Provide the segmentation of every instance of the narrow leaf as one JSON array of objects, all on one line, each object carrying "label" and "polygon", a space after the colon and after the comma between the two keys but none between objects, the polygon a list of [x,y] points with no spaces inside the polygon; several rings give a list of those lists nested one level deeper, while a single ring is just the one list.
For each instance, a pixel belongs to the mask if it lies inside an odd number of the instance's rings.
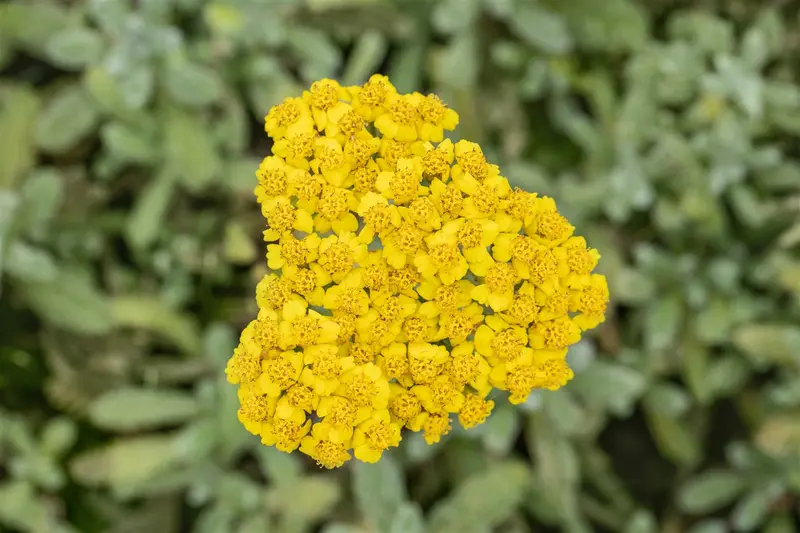
[{"label": "narrow leaf", "polygon": [[112,311],[115,322],[121,326],[133,327],[152,331],[171,341],[188,354],[199,354],[201,347],[200,338],[197,325],[193,319],[186,315],[173,310],[155,297],[133,295],[114,298]]},{"label": "narrow leaf", "polygon": [[739,473],[729,470],[711,470],[703,473],[689,480],[678,492],[678,504],[683,511],[692,514],[703,514],[715,511],[731,503],[745,489],[745,481]]},{"label": "narrow leaf", "polygon": [[175,182],[174,175],[169,172],[162,172],[149,181],[143,189],[134,207],[128,216],[125,228],[126,238],[132,247],[138,249],[145,248],[152,244],[163,231],[165,218],[175,189]]},{"label": "narrow leaf", "polygon": [[93,29],[85,27],[70,27],[56,34],[48,41],[46,49],[48,56],[52,62],[61,67],[78,70],[88,65],[96,63],[102,55],[104,44],[101,34]]},{"label": "narrow leaf", "polygon": [[425,528],[424,517],[418,505],[414,503],[405,503],[397,508],[392,521],[388,533],[425,533]]},{"label": "narrow leaf", "polygon": [[91,280],[84,272],[70,267],[61,270],[55,279],[42,283],[25,283],[22,292],[29,304],[42,318],[59,327],[80,333],[97,334],[104,333],[110,330],[114,322],[108,298],[94,286]]},{"label": "narrow leaf", "polygon": [[75,84],[61,89],[45,108],[37,123],[36,130],[36,138],[38,146],[45,151],[58,154],[66,152],[94,131],[99,121],[99,113],[92,101],[81,85]]},{"label": "narrow leaf", "polygon": [[168,390],[124,388],[112,390],[93,401],[88,412],[90,421],[100,428],[115,431],[130,431],[155,428],[172,425],[191,419],[198,413],[198,404],[193,396],[180,391]]},{"label": "narrow leaf", "polygon": [[357,506],[369,525],[376,531],[387,531],[393,522],[397,509],[407,498],[403,472],[391,457],[385,456],[378,463],[372,464],[357,462],[353,465],[352,474],[352,483]]},{"label": "narrow leaf", "polygon": [[519,462],[509,461],[492,466],[488,471],[474,474],[445,499],[439,501],[431,511],[428,533],[482,533],[499,525],[510,516],[523,499],[530,480],[530,472],[527,466]]}]

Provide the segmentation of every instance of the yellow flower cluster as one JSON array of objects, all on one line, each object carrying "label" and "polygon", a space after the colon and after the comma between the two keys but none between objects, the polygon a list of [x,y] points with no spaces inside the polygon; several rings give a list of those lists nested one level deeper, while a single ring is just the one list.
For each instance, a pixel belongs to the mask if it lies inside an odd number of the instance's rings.
[{"label": "yellow flower cluster", "polygon": [[266,219],[267,264],[271,270],[255,288],[260,314],[244,330],[226,369],[229,382],[239,385],[239,419],[249,431],[285,453],[298,449],[326,468],[339,467],[353,456],[373,463],[390,447],[399,446],[402,428],[423,432],[426,442],[434,443],[451,430],[451,414],[467,429],[486,421],[495,404],[488,396],[493,388],[508,391],[511,403],[523,403],[533,388],[557,390],[574,376],[565,359],[568,346],[603,321],[609,294],[604,276],[591,273],[600,257],[557,210],[553,199],[512,188],[475,142],[444,140],[444,130],[454,130],[459,117],[435,95],[399,94],[386,76],[374,75],[362,86],[344,87],[329,78],[314,83],[301,97],[288,98],[268,112],[264,128],[275,144],[260,166],[255,194]]}]

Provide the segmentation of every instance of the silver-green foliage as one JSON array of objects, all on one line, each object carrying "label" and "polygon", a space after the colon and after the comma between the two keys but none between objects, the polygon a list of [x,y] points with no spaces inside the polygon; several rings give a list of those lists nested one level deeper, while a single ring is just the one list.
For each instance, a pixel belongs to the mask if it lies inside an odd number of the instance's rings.
[{"label": "silver-green foliage", "polygon": [[[800,86],[796,66],[800,25],[787,2],[678,3],[667,0],[139,0],[31,0],[0,4],[0,428],[0,527],[27,532],[195,531],[199,533],[349,533],[526,532],[540,530],[650,532],[796,531],[792,503],[800,491],[800,261]],[[260,445],[236,421],[237,397],[221,373],[243,321],[254,313],[253,286],[264,272],[261,216],[252,200],[255,167],[269,149],[260,122],[270,106],[322,76],[356,84],[381,68],[401,90],[434,90],[460,112],[459,136],[480,142],[514,184],[551,196],[602,255],[601,268],[610,281],[613,308],[604,327],[570,351],[577,378],[564,391],[537,393],[517,409],[498,397],[496,411],[486,424],[469,432],[457,430],[433,448],[411,438],[383,462],[324,473],[297,454],[286,455]]]}]

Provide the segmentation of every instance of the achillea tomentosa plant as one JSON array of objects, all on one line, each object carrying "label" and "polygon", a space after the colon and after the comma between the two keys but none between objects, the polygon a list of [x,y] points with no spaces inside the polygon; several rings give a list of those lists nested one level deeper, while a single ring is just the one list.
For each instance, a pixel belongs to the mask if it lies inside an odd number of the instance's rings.
[{"label": "achillea tomentosa plant", "polygon": [[365,462],[377,462],[386,449],[400,445],[402,428],[422,432],[430,445],[449,432],[453,413],[465,429],[485,422],[495,404],[488,396],[494,388],[509,392],[511,403],[524,402],[532,389],[560,389],[574,376],[566,361],[567,347],[579,341],[581,332],[602,323],[609,296],[605,276],[591,273],[599,258],[549,198],[510,187],[496,165],[488,163],[479,145],[463,140],[454,144],[442,134],[457,127],[458,116],[435,95],[399,94],[386,76],[374,75],[363,86],[343,87],[330,78],[316,82],[300,97],[286,99],[267,113],[264,128],[275,144],[260,166],[255,194],[266,219],[267,262],[271,271],[255,288],[260,314],[242,332],[240,342],[226,368],[229,382],[239,385],[239,421],[266,444],[288,453],[298,449],[326,468],[340,467],[353,456]]}]

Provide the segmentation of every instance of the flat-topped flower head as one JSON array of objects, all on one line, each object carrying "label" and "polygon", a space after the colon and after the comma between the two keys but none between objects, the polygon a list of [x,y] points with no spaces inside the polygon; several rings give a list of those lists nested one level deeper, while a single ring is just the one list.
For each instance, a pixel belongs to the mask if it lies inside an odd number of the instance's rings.
[{"label": "flat-topped flower head", "polygon": [[404,432],[420,432],[428,444],[437,443],[450,432],[456,419],[466,431],[487,421],[502,390],[511,404],[523,403],[534,390],[553,391],[567,385],[574,375],[565,356],[585,332],[604,322],[610,298],[606,277],[594,272],[600,256],[557,208],[555,200],[512,186],[480,145],[465,139],[454,142],[444,136],[458,125],[459,117],[438,94],[399,93],[386,76],[375,73],[360,86],[343,87],[335,78],[315,81],[299,96],[285,99],[266,113],[264,128],[272,140],[272,152],[258,165],[253,191],[263,218],[267,270],[254,289],[259,314],[245,326],[224,371],[229,382],[238,387],[238,421],[263,444],[287,453],[301,452],[323,468],[338,468],[351,459],[373,463],[389,449],[402,445]]}]

